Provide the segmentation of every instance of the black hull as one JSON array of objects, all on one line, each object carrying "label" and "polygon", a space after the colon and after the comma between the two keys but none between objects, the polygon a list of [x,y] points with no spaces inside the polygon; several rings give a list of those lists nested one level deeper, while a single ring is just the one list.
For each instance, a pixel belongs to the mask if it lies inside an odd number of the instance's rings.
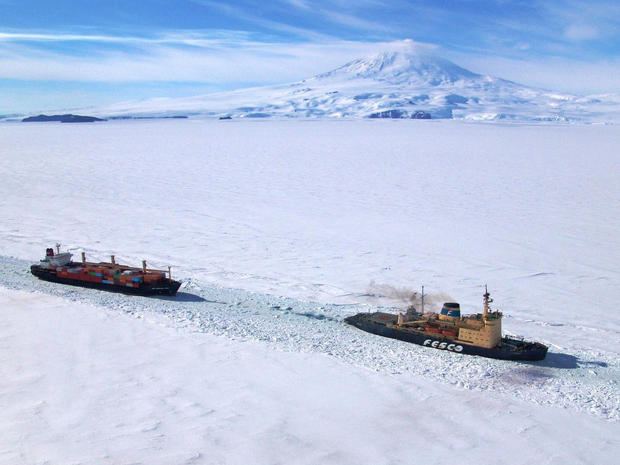
[{"label": "black hull", "polygon": [[154,284],[141,283],[139,287],[129,287],[121,285],[101,283],[72,279],[62,278],[57,276],[55,271],[43,268],[38,265],[32,265],[31,270],[32,274],[43,280],[63,284],[120,293],[145,296],[154,295],[166,295],[175,296],[181,284],[179,281],[165,279]]},{"label": "black hull", "polygon": [[[545,345],[534,342],[528,342],[504,337],[500,346],[492,348],[485,348],[456,341],[438,334],[415,332],[397,329],[370,319],[371,313],[361,313],[344,319],[345,322],[362,330],[370,333],[415,344],[462,354],[475,355],[490,358],[506,360],[536,361],[544,359],[548,349]],[[394,316],[394,323],[397,317]]]}]

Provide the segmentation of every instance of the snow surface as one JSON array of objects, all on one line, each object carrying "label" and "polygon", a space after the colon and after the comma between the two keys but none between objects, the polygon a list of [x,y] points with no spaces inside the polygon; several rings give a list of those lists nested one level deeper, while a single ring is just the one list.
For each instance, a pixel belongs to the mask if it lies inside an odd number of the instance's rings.
[{"label": "snow surface", "polygon": [[[0,347],[0,463],[358,463],[465,462],[614,463],[620,415],[620,318],[614,310],[618,301],[620,211],[617,149],[620,135],[613,126],[497,125],[411,121],[179,121],[106,122],[94,125],[0,124],[0,168],[3,172],[0,232]],[[516,363],[445,353],[363,333],[342,323],[345,316],[378,308],[405,307],[412,292],[424,283],[431,302],[459,300],[466,314],[480,309],[483,284],[487,282],[505,316],[504,329],[550,345],[550,354],[544,362]],[[37,281],[27,267],[57,240],[97,261],[115,253],[118,262],[138,264],[145,257],[152,266],[174,265],[173,273],[186,282],[177,299],[131,297]]]},{"label": "snow surface", "polygon": [[[280,352],[260,343],[231,341],[227,338],[177,330],[165,317],[151,313],[140,319],[131,319],[115,310],[24,291],[10,291],[0,288],[0,306],[3,320],[0,437],[0,462],[5,463],[143,463],[147,464],[244,463],[300,463],[314,464],[409,463],[412,459],[433,463],[483,463],[490,456],[493,463],[577,463],[609,463],[617,443],[618,425],[547,407],[536,407],[493,394],[451,388],[425,379],[378,373],[353,366],[323,354]],[[596,438],[597,448],[591,448],[591,439]]]},{"label": "snow surface", "polygon": [[337,69],[294,83],[238,90],[184,98],[159,98],[136,102],[123,102],[103,108],[90,108],[83,111],[105,117],[116,116],[168,116],[181,114],[202,117],[231,116],[235,118],[365,118],[388,112],[393,117],[409,118],[421,112],[436,118],[449,118],[476,121],[504,120],[517,121],[553,121],[618,122],[620,115],[620,96],[611,94],[588,96],[578,96],[528,87],[504,79],[476,74],[440,57],[425,55],[398,45],[396,50],[352,61]]}]

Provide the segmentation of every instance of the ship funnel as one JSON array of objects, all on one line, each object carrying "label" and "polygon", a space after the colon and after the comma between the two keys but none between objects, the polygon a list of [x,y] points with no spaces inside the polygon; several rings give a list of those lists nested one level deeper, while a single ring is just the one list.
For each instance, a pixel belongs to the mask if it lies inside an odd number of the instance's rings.
[{"label": "ship funnel", "polygon": [[444,302],[439,318],[441,319],[460,318],[461,314],[460,309],[460,304],[455,302]]}]

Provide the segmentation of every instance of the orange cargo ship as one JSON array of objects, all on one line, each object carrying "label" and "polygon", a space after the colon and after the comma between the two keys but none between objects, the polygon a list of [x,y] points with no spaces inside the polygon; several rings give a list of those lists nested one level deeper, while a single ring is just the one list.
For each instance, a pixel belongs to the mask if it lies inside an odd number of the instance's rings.
[{"label": "orange cargo ship", "polygon": [[117,292],[145,295],[175,295],[182,282],[172,280],[170,266],[167,271],[163,270],[148,269],[144,260],[141,268],[117,264],[113,254],[110,262],[103,262],[95,263],[86,261],[85,253],[82,252],[82,262],[73,262],[71,252],[60,252],[60,245],[56,244],[56,253],[53,248],[48,248],[44,259],[37,264],[31,266],[32,274],[43,280],[65,284]]}]

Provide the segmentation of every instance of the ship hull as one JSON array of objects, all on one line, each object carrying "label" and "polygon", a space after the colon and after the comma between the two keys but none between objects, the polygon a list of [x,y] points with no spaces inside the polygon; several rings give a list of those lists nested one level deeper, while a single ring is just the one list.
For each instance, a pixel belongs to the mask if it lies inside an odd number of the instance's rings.
[{"label": "ship hull", "polygon": [[58,276],[55,270],[44,268],[38,265],[31,265],[31,272],[32,274],[42,280],[69,285],[96,289],[120,293],[146,296],[151,295],[176,295],[176,294],[182,282],[166,279],[153,283],[141,283],[136,287],[130,287],[120,284],[109,284],[101,282],[86,281],[78,279],[71,279]]},{"label": "ship hull", "polygon": [[461,342],[452,338],[443,337],[442,334],[410,331],[394,328],[387,324],[396,322],[396,316],[389,314],[379,314],[384,316],[384,322],[379,322],[370,317],[378,314],[362,313],[345,318],[345,322],[366,332],[423,346],[456,353],[480,356],[490,358],[507,360],[535,361],[544,359],[548,348],[541,343],[529,342],[504,337],[500,346],[492,348],[486,348]]}]

